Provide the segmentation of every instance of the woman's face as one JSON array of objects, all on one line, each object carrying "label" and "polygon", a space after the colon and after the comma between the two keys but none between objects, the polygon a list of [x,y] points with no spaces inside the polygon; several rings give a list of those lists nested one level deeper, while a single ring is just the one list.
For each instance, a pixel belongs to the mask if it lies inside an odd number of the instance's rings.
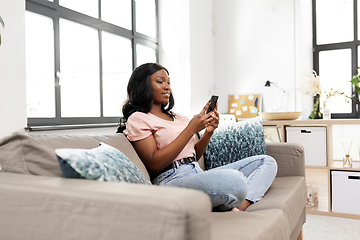
[{"label": "woman's face", "polygon": [[161,69],[150,76],[150,80],[152,88],[154,99],[154,104],[166,104],[169,102],[171,90],[170,83],[170,79],[167,73],[164,69]]}]

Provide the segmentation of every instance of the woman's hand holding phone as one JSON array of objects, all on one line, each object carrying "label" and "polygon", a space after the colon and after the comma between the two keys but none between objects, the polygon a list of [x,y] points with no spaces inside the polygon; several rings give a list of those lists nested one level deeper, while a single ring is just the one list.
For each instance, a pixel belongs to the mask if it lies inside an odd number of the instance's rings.
[{"label": "woman's hand holding phone", "polygon": [[210,133],[211,133],[218,127],[219,123],[219,114],[217,108],[218,108],[218,104],[216,104],[216,106],[214,110],[210,112],[211,116],[209,117],[210,121],[206,127],[206,131]]},{"label": "woman's hand holding phone", "polygon": [[218,106],[217,100],[218,102],[218,96],[214,95],[213,95],[210,100],[210,104],[207,110],[207,114],[212,114],[208,117],[212,119],[206,127],[206,131],[210,132],[211,133],[218,127],[219,123],[219,114],[217,110]]},{"label": "woman's hand holding phone", "polygon": [[194,129],[194,133],[199,132],[205,128],[206,128],[206,131],[210,133],[214,131],[218,126],[219,122],[219,115],[217,111],[217,96],[212,96],[212,100],[208,101],[200,113],[194,116],[192,120],[190,122],[188,126],[193,129]]},{"label": "woman's hand holding phone", "polygon": [[203,135],[199,141],[195,144],[196,155],[198,160],[201,156],[202,156],[206,149],[208,145],[214,130],[218,127],[219,121],[219,114],[217,110],[217,103],[215,106],[213,110],[209,112],[208,110],[211,103],[209,100],[205,105],[201,112],[192,119],[189,124],[190,125],[194,123],[194,127],[195,126],[195,122],[197,122],[200,118],[202,123],[201,125],[201,129],[196,132],[199,132],[205,128],[206,129]]}]

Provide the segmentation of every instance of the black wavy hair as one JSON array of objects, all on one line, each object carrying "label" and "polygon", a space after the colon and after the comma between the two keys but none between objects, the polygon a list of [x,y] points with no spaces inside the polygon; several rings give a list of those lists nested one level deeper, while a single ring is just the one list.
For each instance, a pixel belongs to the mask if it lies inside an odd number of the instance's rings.
[{"label": "black wavy hair", "polygon": [[[169,74],[168,70],[160,64],[156,63],[147,63],[137,67],[132,73],[128,83],[127,90],[128,98],[125,102],[122,108],[123,115],[120,119],[119,126],[116,133],[121,133],[125,130],[127,121],[131,114],[138,111],[140,112],[147,113],[151,110],[154,99],[153,93],[150,80],[150,76],[156,72],[163,69]],[[160,105],[163,112],[174,118],[175,116],[171,111],[174,105],[174,99],[171,91],[170,96],[169,103]]]}]

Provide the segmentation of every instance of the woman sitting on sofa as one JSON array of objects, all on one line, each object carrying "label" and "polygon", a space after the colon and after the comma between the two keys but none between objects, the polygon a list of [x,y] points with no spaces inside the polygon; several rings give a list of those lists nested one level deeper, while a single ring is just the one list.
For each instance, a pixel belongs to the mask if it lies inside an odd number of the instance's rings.
[{"label": "woman sitting on sofa", "polygon": [[[216,107],[213,112],[205,113],[210,103],[206,103],[201,112],[189,121],[189,119],[171,111],[174,105],[173,95],[171,91],[169,73],[163,66],[155,63],[147,63],[136,68],[131,75],[127,88],[128,98],[123,107],[123,118],[126,122],[126,127],[119,127],[118,132],[123,132],[132,144],[146,167],[151,176],[153,184],[168,186],[174,186],[195,189],[202,191],[209,195],[211,200],[214,211],[244,210],[253,203],[261,199],[275,178],[277,171],[277,164],[272,157],[265,155],[254,156],[220,167],[206,171],[201,170],[197,161],[204,153],[212,135],[219,123],[219,115]],[[194,135],[205,128],[205,131],[201,139],[196,144]]]}]

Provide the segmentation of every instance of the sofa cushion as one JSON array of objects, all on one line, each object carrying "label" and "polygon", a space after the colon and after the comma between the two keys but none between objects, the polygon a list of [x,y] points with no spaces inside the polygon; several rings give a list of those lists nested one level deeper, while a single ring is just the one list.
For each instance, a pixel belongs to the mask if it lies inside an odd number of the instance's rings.
[{"label": "sofa cushion", "polygon": [[305,178],[301,176],[295,176],[291,177],[276,177],[271,186],[265,195],[262,200],[254,204],[247,208],[246,212],[258,212],[259,210],[272,209],[278,209],[283,211],[285,215],[287,224],[289,225],[290,229],[294,229],[297,224],[300,217],[304,209],[307,198],[307,190],[306,185]]},{"label": "sofa cushion", "polygon": [[286,223],[286,219],[284,215],[284,212],[278,209],[269,209],[265,210],[261,210],[254,212],[234,212],[212,213],[212,239],[231,240],[237,239],[256,240],[290,239],[290,230]]},{"label": "sofa cushion", "polygon": [[242,159],[248,157],[256,155],[266,155],[266,148],[262,123],[262,117],[258,116],[250,119],[230,124],[220,125],[214,132],[205,153],[205,165],[206,169],[216,168]]},{"label": "sofa cushion", "polygon": [[70,148],[56,149],[55,152],[59,160],[61,170],[62,170],[64,177],[75,178],[83,178],[91,180],[119,182],[123,181],[125,182],[134,183],[151,184],[150,182],[132,162],[120,151],[104,143],[100,143],[100,146],[92,149],[74,149]]},{"label": "sofa cushion", "polygon": [[150,178],[148,172],[130,143],[123,134],[115,134],[95,136],[81,135],[49,135],[26,133],[15,133],[10,136],[3,138],[0,142],[0,165],[4,172],[8,172],[39,175],[50,176],[63,176],[58,163],[58,160],[55,154],[55,149],[62,148],[78,148],[89,149],[97,147],[101,141],[116,148],[125,154],[140,170],[149,180]]}]

